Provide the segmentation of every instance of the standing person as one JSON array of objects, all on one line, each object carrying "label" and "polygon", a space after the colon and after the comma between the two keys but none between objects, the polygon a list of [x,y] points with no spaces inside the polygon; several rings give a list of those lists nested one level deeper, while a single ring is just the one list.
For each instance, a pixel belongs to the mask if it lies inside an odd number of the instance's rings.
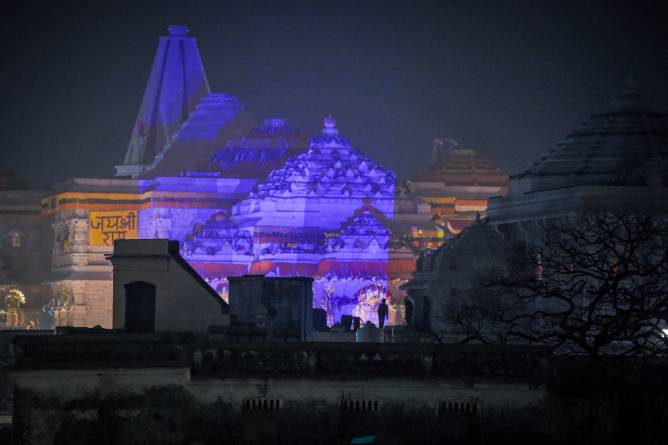
[{"label": "standing person", "polygon": [[413,304],[409,297],[406,297],[404,302],[405,306],[405,320],[407,325],[412,325],[413,305]]},{"label": "standing person", "polygon": [[383,329],[386,318],[387,320],[388,314],[388,306],[385,299],[382,299],[380,304],[378,305],[377,314],[378,312],[379,328]]}]

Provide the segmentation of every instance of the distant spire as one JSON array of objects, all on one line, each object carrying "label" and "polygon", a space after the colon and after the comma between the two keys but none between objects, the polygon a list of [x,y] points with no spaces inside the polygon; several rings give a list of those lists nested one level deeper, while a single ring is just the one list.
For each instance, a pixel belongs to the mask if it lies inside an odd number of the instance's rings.
[{"label": "distant spire", "polygon": [[458,147],[459,143],[455,140],[450,138],[444,137],[440,137],[438,138],[434,138],[433,141],[431,157],[432,165],[439,166],[447,160],[448,155],[450,151]]},{"label": "distant spire", "polygon": [[133,129],[123,165],[117,166],[117,176],[139,176],[145,165],[152,162],[156,154],[165,146],[200,101],[202,97],[210,93],[210,90],[196,41],[193,37],[188,36],[189,29],[183,25],[171,25],[168,29],[170,35],[161,37],[140,108]]},{"label": "distant spire", "polygon": [[650,108],[649,100],[639,91],[636,78],[632,70],[628,70],[630,71],[624,80],[622,88],[617,99],[611,102],[616,109],[643,108]]},{"label": "distant spire", "polygon": [[336,121],[334,117],[330,114],[324,118],[323,123],[324,127],[322,131],[323,134],[328,135],[338,135],[338,130],[336,127]]},{"label": "distant spire", "polygon": [[189,28],[187,26],[183,25],[171,25],[167,28],[171,36],[185,37],[188,33],[189,32]]}]

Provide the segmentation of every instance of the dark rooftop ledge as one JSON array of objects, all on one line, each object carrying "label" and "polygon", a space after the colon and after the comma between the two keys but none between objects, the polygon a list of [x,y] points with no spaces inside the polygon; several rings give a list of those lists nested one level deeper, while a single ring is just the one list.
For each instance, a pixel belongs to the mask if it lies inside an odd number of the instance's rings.
[{"label": "dark rooftop ledge", "polygon": [[215,335],[194,335],[190,333],[141,334],[112,332],[103,334],[46,336],[37,337],[19,336],[14,340],[15,358],[14,371],[42,369],[136,368],[175,367],[190,367],[193,377],[280,377],[307,378],[351,375],[364,378],[401,376],[420,377],[470,377],[479,376],[521,378],[540,378],[545,370],[547,350],[541,347],[519,346],[412,344],[289,342],[231,342]]},{"label": "dark rooftop ledge", "polygon": [[44,363],[25,363],[21,366],[11,365],[7,368],[11,371],[58,371],[85,370],[101,370],[105,369],[109,370],[132,369],[186,369],[190,367],[191,363],[185,360],[145,361],[132,360],[121,363],[112,363],[108,361],[97,361],[93,360],[82,362],[78,362],[68,365],[62,362]]}]

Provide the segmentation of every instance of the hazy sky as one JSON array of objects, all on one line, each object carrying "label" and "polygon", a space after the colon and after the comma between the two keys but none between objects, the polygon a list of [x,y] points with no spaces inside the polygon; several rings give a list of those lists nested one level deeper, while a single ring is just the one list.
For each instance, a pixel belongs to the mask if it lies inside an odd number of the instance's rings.
[{"label": "hazy sky", "polygon": [[333,113],[343,134],[358,148],[404,177],[424,168],[435,136],[447,136],[490,157],[511,173],[532,161],[595,112],[605,111],[629,72],[634,72],[640,86],[662,109],[666,93],[666,15],[661,15],[661,2],[633,1],[443,1],[219,1],[211,2],[140,1],[20,2],[3,7],[3,60],[0,70],[3,91],[0,109],[0,160],[40,187],[74,176],[109,177],[123,158],[153,60],[158,39],[170,24],[186,24],[197,39],[212,91],[234,93],[258,121],[265,117],[286,117],[309,134],[319,131],[323,115]]}]

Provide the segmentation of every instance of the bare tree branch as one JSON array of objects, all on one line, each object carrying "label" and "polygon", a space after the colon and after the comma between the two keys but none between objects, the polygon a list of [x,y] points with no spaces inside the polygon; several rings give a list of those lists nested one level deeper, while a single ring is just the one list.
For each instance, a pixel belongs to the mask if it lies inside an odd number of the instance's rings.
[{"label": "bare tree branch", "polygon": [[448,312],[452,321],[461,329],[463,341],[494,343],[518,342],[547,344],[562,353],[585,353],[592,357],[607,354],[651,356],[668,352],[668,340],[663,329],[668,328],[668,224],[660,216],[598,211],[558,222],[546,224],[541,236],[533,245],[518,249],[508,271],[494,271],[482,277],[479,288],[471,297],[452,302]]}]

